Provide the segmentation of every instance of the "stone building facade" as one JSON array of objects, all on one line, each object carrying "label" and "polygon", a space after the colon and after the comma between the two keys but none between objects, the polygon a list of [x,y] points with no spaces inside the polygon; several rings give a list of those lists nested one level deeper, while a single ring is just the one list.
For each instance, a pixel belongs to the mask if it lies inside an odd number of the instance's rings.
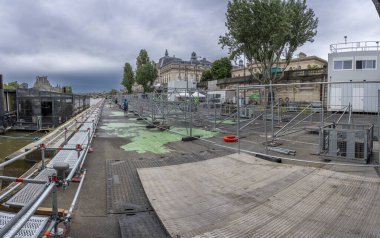
[{"label": "stone building facade", "polygon": [[210,68],[212,63],[204,58],[198,61],[198,57],[199,58],[195,52],[192,52],[190,60],[186,61],[179,58],[169,56],[167,49],[164,57],[160,58],[159,62],[156,65],[158,72],[158,76],[154,84],[158,84],[166,86],[170,80],[184,80],[188,79],[194,82],[200,82],[203,71]]},{"label": "stone building facade", "polygon": [[[288,71],[299,70],[312,69],[316,69],[323,68],[326,64],[327,66],[327,61],[319,57],[315,56],[308,56],[304,53],[301,52],[298,56],[297,58],[293,58],[287,67],[284,70],[285,64],[284,62],[280,62],[279,67],[281,70]],[[249,64],[245,69],[242,61],[239,61],[239,66],[234,68],[231,73],[232,77],[232,78],[239,77],[249,76],[250,75],[249,68],[252,67],[252,72],[254,73],[258,73],[258,67],[255,65],[250,66]]]},{"label": "stone building facade", "polygon": [[[316,56],[307,56],[303,52],[297,58],[293,59],[286,69],[281,68],[283,74],[280,80],[274,82],[273,88],[274,94],[276,99],[281,99],[293,102],[308,102],[321,101],[325,95],[322,95],[322,85],[318,83],[327,81],[327,61]],[[251,77],[247,66],[244,73],[244,66],[242,61],[240,61],[238,66],[233,69],[231,78],[222,79],[214,81],[201,82],[199,85],[210,90],[235,90],[239,86],[257,85],[257,89],[251,89],[245,92],[245,95],[257,94],[265,87],[262,83],[256,80]],[[247,97],[247,104],[251,103],[251,100]],[[254,68],[254,72],[257,72],[257,68]],[[268,86],[266,86],[266,90],[268,90]]]}]

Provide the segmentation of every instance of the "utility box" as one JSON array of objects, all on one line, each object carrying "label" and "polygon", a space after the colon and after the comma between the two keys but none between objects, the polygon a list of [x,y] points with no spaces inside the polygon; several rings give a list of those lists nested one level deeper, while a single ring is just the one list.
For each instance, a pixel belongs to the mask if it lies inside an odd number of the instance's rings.
[{"label": "utility box", "polygon": [[321,128],[320,135],[320,155],[330,160],[359,163],[363,164],[368,163],[373,147],[373,125],[366,125],[344,124],[331,124]]}]

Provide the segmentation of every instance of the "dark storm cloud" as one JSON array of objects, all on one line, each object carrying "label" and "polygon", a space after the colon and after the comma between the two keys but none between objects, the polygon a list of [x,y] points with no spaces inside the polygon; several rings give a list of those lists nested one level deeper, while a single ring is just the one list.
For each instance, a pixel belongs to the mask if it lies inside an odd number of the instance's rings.
[{"label": "dark storm cloud", "polygon": [[[152,0],[136,1],[114,0],[110,1],[98,0],[58,0],[52,1],[38,0],[32,1],[22,0],[18,1],[6,0],[0,2],[0,70],[7,82],[15,80],[32,84],[36,75],[48,75],[52,84],[70,84],[78,91],[86,91],[90,88],[101,90],[108,90],[112,88],[119,88],[122,75],[122,68],[125,62],[130,62],[134,68],[137,55],[142,48],[147,50],[151,59],[157,61],[168,48],[169,54],[185,59],[189,58],[192,51],[196,52],[199,56],[214,60],[226,55],[227,51],[223,51],[218,43],[218,37],[226,32],[224,24],[227,0],[179,0],[156,1]],[[374,40],[380,36],[379,19],[371,0],[308,0],[309,7],[313,8],[320,22],[315,42],[306,44],[300,50],[309,55],[313,54],[327,59],[330,43],[342,42],[344,34],[348,36],[349,41]]]}]

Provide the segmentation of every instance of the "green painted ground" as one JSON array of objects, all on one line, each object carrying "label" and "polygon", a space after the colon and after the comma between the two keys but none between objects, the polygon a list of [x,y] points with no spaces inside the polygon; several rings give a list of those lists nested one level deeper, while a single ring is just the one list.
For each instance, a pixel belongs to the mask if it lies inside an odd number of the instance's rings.
[{"label": "green painted ground", "polygon": [[[154,129],[150,130],[146,129],[144,124],[133,123],[124,123],[106,123],[101,128],[119,137],[130,138],[131,142],[120,147],[126,151],[135,151],[139,153],[151,152],[157,154],[164,154],[173,151],[164,145],[168,143],[177,141],[181,141],[182,137],[187,134],[186,128],[171,128],[171,131],[176,132],[174,133],[171,133],[167,131],[159,131]],[[193,135],[198,135],[203,138],[209,138],[214,136],[218,133],[199,129],[193,129]],[[175,134],[175,133],[179,133],[183,135]]]},{"label": "green painted ground", "polygon": [[111,116],[124,116],[124,112],[118,111],[112,111],[111,114]]},{"label": "green painted ground", "polygon": [[136,136],[138,135],[138,131],[139,131],[146,127],[142,124],[134,123],[130,123],[124,122],[122,123],[104,123],[104,124],[101,128],[119,137],[127,138],[131,138]]},{"label": "green painted ground", "polygon": [[216,123],[218,124],[221,123],[219,124],[233,125],[237,123],[230,119],[227,120],[223,120],[225,121],[219,120],[217,120]]}]

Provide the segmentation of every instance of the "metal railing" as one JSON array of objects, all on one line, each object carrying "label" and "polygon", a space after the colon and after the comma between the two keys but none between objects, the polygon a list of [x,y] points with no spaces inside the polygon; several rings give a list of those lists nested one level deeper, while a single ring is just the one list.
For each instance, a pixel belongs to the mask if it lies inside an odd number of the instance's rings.
[{"label": "metal railing", "polygon": [[[86,173],[84,171],[82,175],[82,179],[70,207],[69,212],[64,218],[58,217],[57,194],[57,187],[67,187],[73,176],[78,173],[83,164],[91,143],[101,113],[101,109],[104,104],[104,100],[95,106],[87,113],[87,117],[82,119],[79,126],[77,120],[75,123],[75,131],[82,133],[81,127],[85,127],[86,134],[79,144],[72,148],[65,147],[49,148],[44,145],[41,145],[32,150],[26,152],[10,160],[0,164],[0,166],[4,166],[13,162],[33,151],[39,149],[42,151],[55,149],[60,150],[74,150],[78,151],[78,158],[69,175],[67,178],[63,177],[64,171],[58,167],[53,166],[56,172],[51,175],[48,180],[32,179],[30,175],[26,178],[20,178],[4,176],[0,176],[0,179],[19,183],[36,184],[45,184],[46,187],[37,194],[10,220],[6,224],[0,231],[0,237],[14,237],[19,232],[45,199],[52,193],[52,211],[51,222],[45,234],[48,234],[53,228],[55,230],[55,234],[57,234],[57,226],[60,221],[64,221],[66,223],[70,222],[73,210],[78,199]],[[15,189],[11,189],[1,196],[2,199]],[[65,129],[58,135],[67,134],[67,129]],[[68,143],[66,136],[65,137],[65,143]],[[87,128],[87,123],[92,125]]]},{"label": "metal railing", "polygon": [[379,51],[380,49],[379,41],[363,41],[359,42],[353,42],[330,44],[330,49],[332,53],[349,52],[368,51]]}]

